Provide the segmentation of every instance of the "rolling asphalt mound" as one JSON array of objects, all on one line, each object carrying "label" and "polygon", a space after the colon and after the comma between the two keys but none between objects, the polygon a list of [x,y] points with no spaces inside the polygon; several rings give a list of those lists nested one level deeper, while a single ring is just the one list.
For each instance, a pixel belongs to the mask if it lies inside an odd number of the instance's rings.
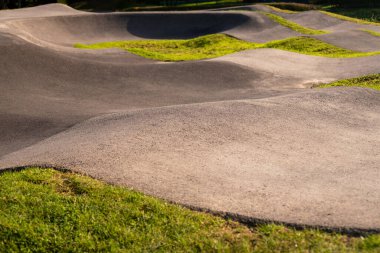
[{"label": "rolling asphalt mound", "polygon": [[220,210],[265,220],[277,220],[289,223],[368,229],[380,228],[378,210],[380,195],[378,188],[378,174],[380,139],[380,92],[359,88],[337,89],[319,90],[265,99],[183,105],[125,112],[94,118],[28,148],[3,157],[0,162],[1,167],[32,165],[36,164],[68,168],[110,182],[123,185],[179,203],[214,210]]},{"label": "rolling asphalt mound", "polygon": [[[190,38],[213,33],[225,33],[239,38],[257,42],[293,37],[299,34],[272,21],[262,14],[250,11],[205,11],[157,13],[86,13],[73,10],[63,5],[54,4],[29,9],[0,12],[0,89],[0,169],[32,165],[64,167],[175,202],[198,208],[233,213],[242,218],[281,221],[289,223],[337,228],[375,231],[380,229],[378,210],[380,204],[379,171],[380,114],[380,92],[360,88],[308,89],[315,84],[380,72],[380,56],[346,59],[337,59],[309,56],[272,49],[249,50],[208,60],[172,63],[164,63],[142,58],[124,51],[114,49],[97,51],[75,49],[72,44],[118,40],[184,38]],[[350,36],[361,37],[355,24],[348,24],[346,28],[320,37],[326,40],[334,35],[338,45]],[[312,18],[314,11],[302,14]]]},{"label": "rolling asphalt mound", "polygon": [[85,12],[82,12],[74,9],[66,5],[62,4],[47,4],[47,5],[29,8],[18,9],[14,10],[3,10],[1,11],[0,20],[14,20],[22,18],[34,18],[51,17],[55,16],[66,15],[85,14]]}]

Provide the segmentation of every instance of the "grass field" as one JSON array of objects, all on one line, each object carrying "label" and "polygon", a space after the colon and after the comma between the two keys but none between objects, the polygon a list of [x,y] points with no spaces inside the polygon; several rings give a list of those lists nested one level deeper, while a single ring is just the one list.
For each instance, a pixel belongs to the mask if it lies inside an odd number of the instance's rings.
[{"label": "grass field", "polygon": [[338,87],[342,86],[349,87],[353,87],[353,86],[357,87],[372,88],[370,89],[380,90],[380,74],[373,74],[375,75],[370,75],[356,78],[341,80],[332,83],[326,84],[320,86],[318,86],[322,88],[333,87]]},{"label": "grass field", "polygon": [[77,48],[86,49],[96,49],[119,48],[143,57],[163,61],[175,61],[198,60],[218,57],[248,49],[269,48],[279,49],[298,53],[324,57],[343,58],[370,56],[380,54],[380,52],[358,52],[341,48],[321,41],[313,38],[305,37],[296,37],[262,44],[247,42],[222,34],[213,34],[187,40],[151,40],[129,41],[108,42],[85,45],[86,44],[79,44],[73,45]]},{"label": "grass field", "polygon": [[373,235],[366,237],[352,237],[309,229],[300,231],[284,226],[269,224],[250,228],[240,224],[207,214],[193,211],[123,188],[109,185],[87,177],[71,173],[60,172],[50,169],[29,168],[20,172],[8,172],[0,174],[0,252],[253,252],[358,252],[378,252],[380,248],[380,235]]}]

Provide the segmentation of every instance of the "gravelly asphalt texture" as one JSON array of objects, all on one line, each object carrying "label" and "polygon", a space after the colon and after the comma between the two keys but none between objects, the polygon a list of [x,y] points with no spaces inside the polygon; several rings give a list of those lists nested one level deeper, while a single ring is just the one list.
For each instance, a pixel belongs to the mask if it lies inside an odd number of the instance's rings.
[{"label": "gravelly asphalt texture", "polygon": [[[309,89],[315,84],[380,72],[380,56],[348,59],[335,59],[309,56],[272,49],[251,50],[208,60],[173,63],[164,63],[142,58],[119,50],[87,51],[73,48],[73,44],[118,40],[139,39],[189,38],[212,33],[226,33],[245,40],[262,42],[301,35],[279,25],[258,12],[237,10],[154,13],[112,13],[100,14],[80,12],[63,5],[54,4],[34,8],[0,12],[0,165],[2,169],[31,165],[48,165],[67,168],[110,182],[131,187],[149,194],[186,205],[217,211],[228,212],[251,218],[334,228],[380,230],[380,92],[361,88]],[[332,32],[317,38],[339,46],[361,51],[380,50],[380,38],[369,35],[359,30],[364,28],[379,31],[379,27],[358,25],[332,18],[318,12],[307,12],[296,14],[276,13],[303,25]],[[266,7],[254,5],[244,9],[272,11]]]}]

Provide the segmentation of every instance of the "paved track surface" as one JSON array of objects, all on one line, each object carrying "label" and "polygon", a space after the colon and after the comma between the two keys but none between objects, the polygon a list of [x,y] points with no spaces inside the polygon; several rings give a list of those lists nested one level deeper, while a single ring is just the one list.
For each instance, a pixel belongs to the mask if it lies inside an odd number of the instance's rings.
[{"label": "paved track surface", "polygon": [[[351,229],[380,230],[380,168],[380,92],[358,88],[310,89],[313,84],[380,72],[380,56],[348,59],[336,59],[308,56],[272,49],[250,50],[209,60],[174,63],[164,63],[142,58],[120,50],[86,51],[73,48],[72,44],[118,40],[178,38],[189,38],[212,33],[226,33],[248,41],[262,42],[301,35],[279,25],[258,12],[237,10],[154,13],[117,13],[97,14],[75,11],[63,5],[54,4],[28,9],[0,12],[0,133],[0,169],[31,165],[48,165],[67,168],[169,200],[194,207],[233,213],[245,217],[299,224]],[[362,51],[380,50],[379,38],[367,34],[359,30],[364,28],[378,31],[379,27],[358,25],[332,18],[318,12],[291,14],[279,14],[298,23],[332,32],[318,38],[340,46]],[[262,6],[248,6],[246,10],[268,10]]]}]

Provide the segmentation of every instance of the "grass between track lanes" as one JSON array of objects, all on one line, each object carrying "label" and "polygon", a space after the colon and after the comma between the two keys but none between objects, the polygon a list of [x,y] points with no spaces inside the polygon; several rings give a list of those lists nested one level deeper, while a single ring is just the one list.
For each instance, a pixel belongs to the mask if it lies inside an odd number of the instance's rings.
[{"label": "grass between track lanes", "polygon": [[150,252],[154,251],[165,252],[293,252],[369,252],[380,251],[380,235],[372,235],[364,238],[352,237],[310,229],[299,231],[288,227],[270,224],[249,228],[240,224],[207,214],[193,211],[120,187],[109,185],[87,177],[72,173],[65,173],[50,169],[30,168],[19,172],[7,172],[0,174],[0,252],[7,252]]},{"label": "grass between track lanes", "polygon": [[376,32],[371,30],[363,29],[361,30],[365,32],[366,32],[374,36],[380,37],[380,32]]},{"label": "grass between track lanes", "polygon": [[266,12],[261,12],[272,20],[280,24],[281,25],[293,30],[302,34],[309,35],[316,35],[327,34],[328,32],[321,30],[312,29],[307,27],[302,26],[294,22],[293,22],[274,14]]},{"label": "grass between track lanes", "polygon": [[307,37],[297,37],[276,41],[270,42],[261,46],[267,48],[271,48],[280,49],[284,50],[303,54],[333,58],[350,58],[370,56],[376,55],[380,54],[380,52],[360,52],[346,49],[335,46],[313,38]]},{"label": "grass between track lanes", "polygon": [[208,35],[188,40],[152,40],[130,41],[108,42],[88,45],[80,44],[76,44],[74,47],[86,49],[95,49],[118,48],[123,49],[135,54],[148,58],[164,61],[178,61],[195,60],[213,58],[241,51],[243,50],[256,48],[257,44],[244,41],[222,34],[215,34],[211,35]]},{"label": "grass between track lanes", "polygon": [[108,42],[92,44],[75,44],[75,48],[88,49],[100,49],[117,48],[122,49],[143,57],[163,61],[177,61],[198,60],[218,57],[229,54],[249,49],[268,48],[274,48],[304,54],[335,58],[345,58],[370,56],[380,54],[380,52],[360,52],[344,49],[324,42],[314,38],[306,37],[298,37],[275,41],[261,44],[243,41],[224,34],[213,34],[187,40],[149,40],[127,41]]},{"label": "grass between track lanes", "polygon": [[356,78],[341,80],[327,84],[322,85],[317,87],[323,88],[334,87],[344,86],[347,87],[354,87],[352,86],[360,87],[369,88],[377,90],[380,90],[380,74],[372,74],[374,75],[369,75]]}]

